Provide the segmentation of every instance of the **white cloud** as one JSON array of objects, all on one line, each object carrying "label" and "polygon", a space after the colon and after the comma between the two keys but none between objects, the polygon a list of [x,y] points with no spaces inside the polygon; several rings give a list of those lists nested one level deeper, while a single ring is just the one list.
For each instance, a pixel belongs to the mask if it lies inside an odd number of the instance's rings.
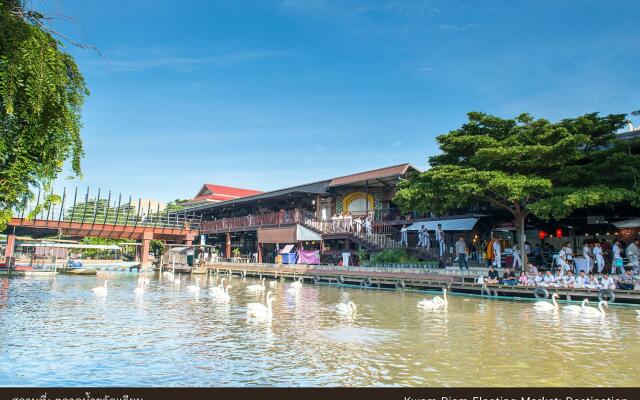
[{"label": "white cloud", "polygon": [[264,59],[275,58],[285,56],[288,52],[277,50],[239,50],[211,55],[178,55],[167,52],[157,51],[131,50],[124,52],[122,50],[114,51],[114,55],[106,51],[104,57],[90,61],[90,64],[101,67],[113,71],[124,72],[143,71],[152,69],[163,68],[179,70],[190,70],[195,68],[208,66],[221,67],[240,64]]},{"label": "white cloud", "polygon": [[465,31],[478,28],[481,26],[478,24],[466,24],[462,25],[444,24],[440,24],[440,30],[447,31]]}]

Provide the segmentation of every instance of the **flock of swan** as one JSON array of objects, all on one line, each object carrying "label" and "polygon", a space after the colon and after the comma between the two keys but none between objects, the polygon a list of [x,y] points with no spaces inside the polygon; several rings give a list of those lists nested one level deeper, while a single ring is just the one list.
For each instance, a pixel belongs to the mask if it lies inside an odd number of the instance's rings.
[{"label": "flock of swan", "polygon": [[[247,316],[254,319],[267,320],[272,320],[273,312],[272,304],[274,300],[273,291],[268,291],[266,295],[266,299],[265,303],[252,302],[247,304]],[[218,284],[210,286],[208,290],[213,300],[222,303],[229,302],[231,298],[229,291],[231,285],[225,285],[225,278],[221,278]],[[345,303],[339,303],[335,306],[337,313],[348,316],[355,316],[358,307],[352,302]],[[134,292],[136,296],[144,296],[145,286],[151,282],[145,271],[145,274],[140,273]],[[256,294],[260,294],[266,291],[265,278],[261,277],[258,284],[247,285],[244,289],[249,293]],[[164,280],[171,282],[177,287],[181,285],[180,277],[173,272],[165,271],[162,276]],[[290,284],[287,290],[287,294],[298,294],[303,285],[303,280],[300,278]],[[106,297],[108,293],[108,280],[104,280],[103,286],[99,286],[92,289],[93,293],[99,297]],[[186,286],[187,291],[197,295],[201,292],[200,278],[196,278],[194,283]],[[271,281],[268,286],[273,287],[276,285],[276,281]]]},{"label": "flock of swan", "polygon": [[[606,314],[603,307],[608,307],[608,302],[603,300],[599,301],[597,309],[596,307],[586,306],[590,303],[588,299],[584,299],[580,305],[569,305],[562,307],[562,311],[569,313],[578,314],[585,316],[599,316],[604,317]],[[557,301],[559,296],[556,292],[552,296],[552,302],[544,301],[539,301],[534,304],[534,308],[538,311],[551,311],[555,312],[559,310],[559,305]],[[636,314],[640,315],[640,310],[636,310]]]},{"label": "flock of swan", "polygon": [[[247,304],[247,316],[256,319],[271,319],[273,314],[272,305],[274,300],[272,291],[267,291],[265,304],[255,302]],[[562,307],[562,311],[567,313],[578,314],[582,316],[596,316],[605,317],[604,307],[608,307],[607,301],[600,301],[597,308],[588,306],[590,300],[584,299],[580,305],[569,305]],[[436,296],[418,301],[417,306],[422,309],[432,311],[446,311],[448,302],[447,295],[447,288],[442,288],[442,296]],[[225,278],[221,278],[219,284],[208,288],[210,294],[215,301],[224,302],[229,302],[231,298],[229,292],[231,285],[225,286]],[[560,296],[554,292],[550,302],[542,300],[535,303],[533,307],[537,311],[550,312],[557,312],[560,308],[557,300]],[[338,314],[354,317],[357,312],[357,305],[350,301],[336,304],[335,309]],[[145,271],[144,277],[140,272],[134,292],[136,296],[143,296],[145,286],[151,282]],[[245,290],[249,293],[260,294],[266,291],[265,278],[261,276],[259,283],[246,286]],[[296,295],[303,286],[303,280],[300,278],[290,283],[286,293]],[[181,278],[173,272],[165,271],[162,277],[179,288]],[[108,293],[108,280],[104,280],[103,286],[99,286],[91,289],[96,296],[105,297]],[[201,290],[200,278],[196,278],[195,283],[191,284],[186,287],[189,292],[199,294]],[[269,287],[275,287],[276,280],[269,282]],[[635,310],[639,318],[640,310]]]}]

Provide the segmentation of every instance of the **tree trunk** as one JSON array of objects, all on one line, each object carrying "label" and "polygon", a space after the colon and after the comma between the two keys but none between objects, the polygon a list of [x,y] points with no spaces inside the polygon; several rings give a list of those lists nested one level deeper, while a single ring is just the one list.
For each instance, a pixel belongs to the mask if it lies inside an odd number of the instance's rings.
[{"label": "tree trunk", "polygon": [[514,214],[515,220],[516,230],[518,238],[518,249],[520,252],[522,263],[522,270],[526,272],[526,267],[528,264],[528,258],[525,249],[525,243],[526,239],[525,234],[525,214],[521,212]]}]

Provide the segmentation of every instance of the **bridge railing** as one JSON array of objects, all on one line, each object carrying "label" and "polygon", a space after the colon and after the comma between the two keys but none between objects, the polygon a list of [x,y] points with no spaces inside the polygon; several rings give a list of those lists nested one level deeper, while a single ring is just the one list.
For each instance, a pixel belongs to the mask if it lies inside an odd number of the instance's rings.
[{"label": "bridge railing", "polygon": [[159,228],[196,230],[200,229],[201,216],[179,210],[171,210],[156,201],[138,199],[136,200],[130,196],[115,195],[110,191],[102,194],[99,188],[94,195],[89,188],[83,193],[79,193],[77,188],[70,190],[64,188],[60,194],[52,191],[45,193],[40,191],[32,198],[25,199],[19,208],[14,209],[14,217],[26,220],[39,220],[67,222],[95,225],[107,225],[153,227]]}]

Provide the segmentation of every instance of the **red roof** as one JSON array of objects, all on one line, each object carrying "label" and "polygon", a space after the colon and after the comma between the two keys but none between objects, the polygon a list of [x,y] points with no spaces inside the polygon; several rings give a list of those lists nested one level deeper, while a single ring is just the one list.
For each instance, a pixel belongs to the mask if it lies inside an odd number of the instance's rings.
[{"label": "red roof", "polygon": [[368,180],[372,180],[395,176],[403,175],[407,173],[408,170],[413,168],[410,164],[406,163],[377,169],[354,174],[341,177],[333,178],[328,186],[336,186],[354,183]]},{"label": "red roof", "polygon": [[205,183],[194,199],[193,198],[190,202],[209,200],[217,202],[231,200],[263,193],[262,191],[224,186],[223,185],[209,184]]}]

